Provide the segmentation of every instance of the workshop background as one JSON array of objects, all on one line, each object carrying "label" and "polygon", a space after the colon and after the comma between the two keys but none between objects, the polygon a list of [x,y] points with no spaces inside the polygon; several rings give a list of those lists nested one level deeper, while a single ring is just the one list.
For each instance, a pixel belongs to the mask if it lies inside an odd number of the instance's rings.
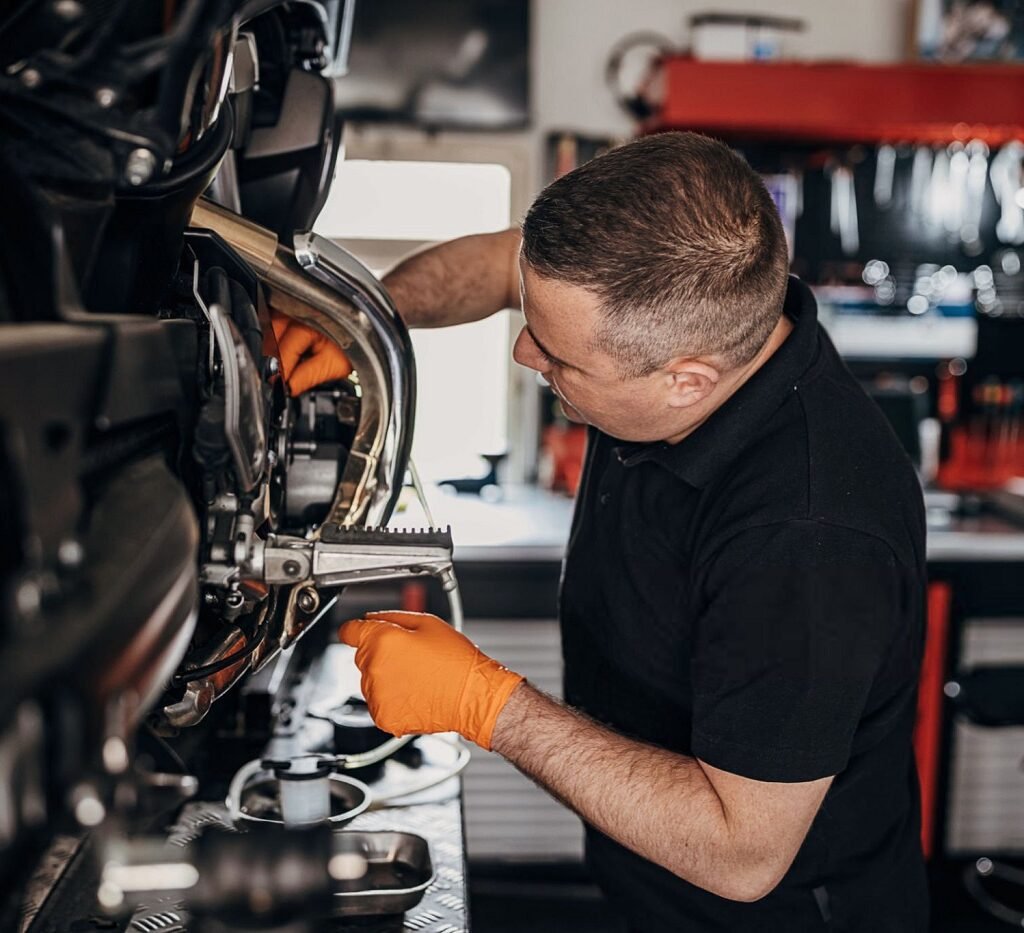
[{"label": "workshop background", "polygon": [[[10,714],[0,721],[0,865],[24,889],[0,891],[0,929],[62,931],[105,929],[185,933],[189,911],[209,930],[241,929],[279,896],[290,932],[347,907],[357,929],[422,933],[623,933],[585,867],[581,822],[498,756],[425,735],[399,749],[372,725],[349,648],[336,642],[338,623],[383,606],[458,616],[481,649],[557,697],[562,687],[557,591],[584,451],[584,428],[567,422],[547,384],[510,360],[523,317],[511,310],[460,328],[415,331],[416,429],[405,489],[410,359],[403,329],[374,277],[424,245],[516,225],[546,183],[627,140],[666,129],[703,131],[736,147],[765,179],[787,230],[793,270],[815,290],[822,323],[917,465],[928,506],[928,616],[915,739],[935,931],[969,933],[1024,925],[1024,0],[326,0],[311,4],[237,0],[257,25],[209,34],[204,106],[185,108],[172,96],[155,113],[199,120],[186,148],[160,159],[125,133],[149,127],[119,88],[50,80],[72,58],[55,54],[8,63],[6,94],[50,116],[24,125],[85,133],[111,175],[107,261],[79,297],[41,254],[7,264],[53,301],[55,314],[15,293],[23,317],[0,322],[0,353],[18,386],[0,401],[0,477],[17,466],[45,500],[79,533],[77,492],[79,447],[127,503],[115,517],[132,533],[92,531],[111,573],[91,590],[76,583],[97,557],[54,521],[47,552],[24,548],[26,565],[52,559],[53,573],[21,573],[10,534],[0,578],[0,647],[29,645],[41,673],[15,652],[0,655]],[[287,399],[265,314],[289,309],[277,322],[307,321],[354,354],[357,375]],[[175,554],[183,569],[174,609],[189,619],[153,650],[148,701],[115,663],[149,615],[131,607],[165,581],[140,555],[169,576]],[[59,612],[83,617],[94,596],[113,634],[81,662]],[[384,898],[325,816],[376,842],[379,864],[396,872]],[[49,364],[49,327],[87,336],[78,366]],[[333,184],[310,236],[288,239],[333,166]],[[174,53],[152,36],[126,61],[134,75]],[[163,489],[196,539],[151,517]],[[27,392],[52,371],[39,398],[83,416],[35,414]],[[83,16],[89,4],[56,0],[43,11],[58,24]],[[70,211],[70,246],[89,245],[92,214]],[[347,484],[368,500],[365,511],[349,496],[353,527],[334,499]],[[10,235],[2,253],[23,259],[39,239]],[[9,185],[0,212],[39,206]],[[0,484],[0,518],[14,517],[19,496]],[[330,839],[332,858],[300,842],[307,830]],[[309,904],[290,880],[299,875],[326,901]],[[22,463],[20,437],[35,438],[42,457]],[[143,327],[122,327],[114,313],[150,314]],[[152,252],[167,274],[150,276],[137,257]],[[380,428],[380,447],[366,453],[364,424]],[[179,432],[177,407],[206,432]],[[16,341],[37,334],[36,363]],[[57,258],[65,243],[39,224]],[[208,643],[188,644],[197,617]],[[165,472],[130,473],[136,458]],[[40,132],[35,151],[62,148]]]},{"label": "workshop background", "polygon": [[[527,86],[516,84],[515,49],[503,46],[505,85],[463,86],[447,112],[443,94],[421,95],[419,110],[385,113],[366,82],[361,100],[358,12],[353,43],[353,108],[376,113],[346,125],[346,157],[318,226],[380,271],[420,244],[514,224],[545,183],[618,142],[659,129],[696,129],[727,139],[763,173],[784,218],[795,271],[815,286],[825,324],[850,365],[885,411],[920,469],[929,504],[929,626],[916,744],[923,794],[924,842],[933,875],[935,930],[1001,930],[1024,910],[1024,781],[1024,503],[1024,279],[1020,259],[1024,236],[1024,10],[1021,3],[978,3],[982,26],[959,23],[965,5],[935,0],[739,0],[558,0],[497,4],[463,2],[451,7],[505,10],[512,40],[525,39],[513,8],[528,16]],[[520,321],[510,312],[502,319],[415,336],[421,387],[415,454],[421,472],[452,495],[434,497],[438,519],[453,524],[470,634],[481,646],[555,695],[561,686],[555,592],[582,452],[582,432],[561,420],[549,391],[507,360]],[[474,930],[613,930],[583,865],[579,821],[495,756],[476,750],[463,782]],[[394,594],[406,606],[443,605],[415,583]],[[477,55],[472,35],[464,35],[453,59]],[[421,22],[409,3],[408,42]],[[414,508],[398,521],[420,521]]]}]

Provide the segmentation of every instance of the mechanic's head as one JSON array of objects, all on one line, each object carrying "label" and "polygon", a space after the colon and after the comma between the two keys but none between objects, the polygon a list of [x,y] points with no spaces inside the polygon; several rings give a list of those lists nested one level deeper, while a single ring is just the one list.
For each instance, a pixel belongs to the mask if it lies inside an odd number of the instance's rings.
[{"label": "mechanic's head", "polygon": [[594,424],[621,440],[677,440],[708,416],[764,359],[780,325],[788,271],[787,246],[779,215],[760,178],[741,157],[721,143],[693,133],[666,133],[637,140],[604,154],[552,183],[537,198],[524,220],[521,265],[525,327],[515,346],[515,359],[548,378],[570,418]]}]

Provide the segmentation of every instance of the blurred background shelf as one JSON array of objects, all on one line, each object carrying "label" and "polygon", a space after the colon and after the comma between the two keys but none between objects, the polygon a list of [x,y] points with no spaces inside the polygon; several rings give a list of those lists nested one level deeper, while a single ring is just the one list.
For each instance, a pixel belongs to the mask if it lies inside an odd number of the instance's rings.
[{"label": "blurred background shelf", "polygon": [[794,62],[710,62],[672,55],[661,63],[661,109],[645,128],[650,132],[672,129],[700,130],[719,135],[840,143],[906,142],[935,144],[978,139],[993,147],[1024,138],[1024,69],[1014,65],[946,65],[915,63],[887,65],[825,64]]}]

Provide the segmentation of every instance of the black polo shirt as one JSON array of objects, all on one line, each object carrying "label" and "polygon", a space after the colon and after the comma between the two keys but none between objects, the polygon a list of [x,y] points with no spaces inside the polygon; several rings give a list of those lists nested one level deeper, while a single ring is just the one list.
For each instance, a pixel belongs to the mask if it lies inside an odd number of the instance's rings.
[{"label": "black polo shirt", "polygon": [[616,730],[742,776],[769,782],[801,782],[837,775],[792,868],[774,891],[757,903],[732,902],[696,888],[588,827],[588,860],[599,882],[637,931],[708,931],[904,933],[927,930],[927,897],[919,837],[919,808],[911,739],[924,626],[925,528],[922,494],[912,466],[881,413],[860,388],[818,323],[814,298],[803,283],[791,278],[785,308],[796,327],[776,353],[698,430],[678,444],[625,444],[593,429],[563,576],[561,606],[567,701]]}]

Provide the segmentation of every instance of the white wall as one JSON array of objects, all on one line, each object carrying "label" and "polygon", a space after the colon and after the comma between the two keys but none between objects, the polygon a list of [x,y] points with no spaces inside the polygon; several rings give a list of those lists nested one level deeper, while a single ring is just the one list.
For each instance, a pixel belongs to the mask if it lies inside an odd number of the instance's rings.
[{"label": "white wall", "polygon": [[693,13],[710,11],[771,14],[803,19],[808,27],[788,43],[796,57],[811,59],[835,59],[869,61],[891,61],[903,58],[908,17],[908,0],[532,0],[533,64],[531,75],[535,129],[541,139],[550,130],[568,130],[595,135],[631,135],[631,123],[615,104],[604,84],[604,66],[610,50],[621,37],[640,30],[657,31],[681,46],[688,44],[688,19]]}]

